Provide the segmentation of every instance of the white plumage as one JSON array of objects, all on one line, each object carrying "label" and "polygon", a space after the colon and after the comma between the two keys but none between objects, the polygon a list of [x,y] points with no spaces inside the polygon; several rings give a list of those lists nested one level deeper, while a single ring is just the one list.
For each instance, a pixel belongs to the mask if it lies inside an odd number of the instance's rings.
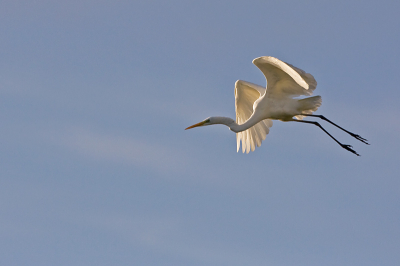
[{"label": "white plumage", "polygon": [[[293,97],[302,95],[307,96],[311,95],[317,84],[313,76],[307,73],[302,70],[271,56],[255,58],[253,62],[263,73],[267,80],[267,88],[249,82],[238,80],[235,84],[235,94],[236,122],[243,125],[251,116],[256,108],[264,110],[264,115],[273,119],[284,120],[291,119],[294,115],[298,120],[303,118],[298,114],[310,114],[318,109],[321,104],[321,97],[318,96],[311,101],[305,101],[293,100]],[[246,130],[237,133],[237,152],[240,148],[240,141],[242,144],[242,152],[254,151],[256,146],[259,147],[269,132],[269,129],[272,125],[272,119],[265,119]]]},{"label": "white plumage", "polygon": [[[265,94],[266,89],[258,85],[249,82],[238,80],[235,84],[235,101],[236,119],[236,123],[240,125],[245,123],[250,117],[253,113],[253,106],[256,100]],[[265,140],[266,136],[269,132],[269,128],[272,127],[273,123],[271,119],[264,119],[255,125],[243,131],[236,133],[237,143],[237,152],[240,148],[240,143],[242,143],[242,152],[254,151],[256,146],[258,147],[261,146],[262,141]]]},{"label": "white plumage", "polygon": [[230,118],[224,117],[210,117],[201,122],[185,129],[216,124],[223,124],[229,127],[233,131],[237,133],[237,152],[242,144],[242,153],[248,153],[261,145],[262,142],[266,137],[272,124],[272,120],[291,121],[313,124],[319,127],[341,146],[354,154],[359,155],[348,145],[342,144],[326,131],[318,122],[301,120],[306,116],[311,116],[320,118],[332,124],[359,140],[367,144],[366,139],[348,131],[335,124],[321,115],[312,115],[320,106],[322,102],[321,96],[317,96],[300,99],[296,99],[293,97],[304,96],[310,96],[316,88],[317,83],[312,75],[300,69],[271,56],[263,56],[253,60],[253,62],[263,73],[267,81],[266,88],[246,81],[238,80],[235,84],[235,99],[236,121]]}]

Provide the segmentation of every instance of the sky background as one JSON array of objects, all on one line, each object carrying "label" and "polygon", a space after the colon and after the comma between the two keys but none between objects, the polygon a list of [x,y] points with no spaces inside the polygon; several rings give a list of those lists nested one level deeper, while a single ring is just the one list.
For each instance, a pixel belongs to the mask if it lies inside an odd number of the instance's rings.
[{"label": "sky background", "polygon": [[[379,265],[396,266],[400,263],[400,167],[399,162],[400,33],[400,1],[89,1],[36,1],[2,0],[0,7],[0,265],[97,265],[195,265],[260,265],[283,266]],[[276,57],[313,74],[318,83],[315,95],[322,95],[323,103],[318,112],[347,129],[369,140],[369,147],[325,122],[320,122],[341,142],[353,145],[360,158],[341,148],[318,128],[310,125],[276,121],[262,146],[249,154],[236,153],[236,135],[221,125],[184,131],[186,127],[211,116],[234,116],[234,82],[239,79],[265,85],[264,75],[251,63],[254,58],[267,55]]]}]

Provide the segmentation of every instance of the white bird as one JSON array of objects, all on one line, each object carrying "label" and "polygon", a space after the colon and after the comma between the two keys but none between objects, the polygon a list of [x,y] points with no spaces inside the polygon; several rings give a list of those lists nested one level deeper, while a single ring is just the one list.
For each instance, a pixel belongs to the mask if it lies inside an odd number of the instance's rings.
[{"label": "white bird", "polygon": [[291,121],[313,124],[319,127],[343,148],[359,156],[352,148],[352,146],[340,143],[317,122],[301,120],[306,116],[317,117],[328,122],[368,145],[367,140],[356,134],[350,132],[337,125],[321,115],[315,115],[311,114],[321,106],[322,100],[320,96],[309,97],[302,99],[293,99],[297,96],[311,96],[317,85],[317,83],[312,75],[302,70],[271,56],[263,56],[253,60],[253,62],[263,73],[267,80],[267,84],[266,88],[252,83],[240,80],[236,81],[235,86],[235,98],[236,120],[226,117],[210,117],[201,122],[191,126],[185,129],[190,129],[196,127],[217,124],[222,124],[228,126],[230,130],[237,133],[237,152],[240,148],[240,143],[242,143],[242,152],[248,153],[255,150],[256,146],[259,147],[269,132],[269,129],[272,125],[272,120]]}]

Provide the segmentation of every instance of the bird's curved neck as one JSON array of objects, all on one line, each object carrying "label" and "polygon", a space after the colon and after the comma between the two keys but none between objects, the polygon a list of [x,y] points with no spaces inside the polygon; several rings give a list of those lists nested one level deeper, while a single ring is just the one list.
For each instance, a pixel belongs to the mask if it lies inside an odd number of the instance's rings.
[{"label": "bird's curved neck", "polygon": [[239,125],[235,122],[230,125],[228,125],[230,129],[231,130],[236,133],[246,130],[253,126],[259,122],[261,121],[256,117],[252,116],[244,123]]},{"label": "bird's curved neck", "polygon": [[232,119],[228,117],[212,117],[210,118],[211,122],[211,124],[222,124],[227,126],[231,129],[230,130],[236,133],[243,131],[248,129],[256,124],[261,121],[258,117],[252,115],[245,123],[239,125]]},{"label": "bird's curved neck", "polygon": [[211,117],[211,124],[222,124],[227,126],[231,129],[230,130],[236,133],[243,131],[253,126],[259,122],[261,120],[256,117],[252,116],[244,123],[239,125],[233,119],[226,117]]}]

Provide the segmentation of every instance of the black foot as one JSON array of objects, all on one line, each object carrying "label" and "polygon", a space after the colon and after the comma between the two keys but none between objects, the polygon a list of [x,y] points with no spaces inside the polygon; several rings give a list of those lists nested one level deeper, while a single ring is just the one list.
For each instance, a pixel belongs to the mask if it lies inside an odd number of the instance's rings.
[{"label": "black foot", "polygon": [[341,144],[341,147],[357,155],[358,156],[360,156],[357,152],[353,150],[351,145]]},{"label": "black foot", "polygon": [[365,138],[363,138],[360,136],[356,134],[352,133],[349,134],[358,140],[368,145],[370,145]]}]

